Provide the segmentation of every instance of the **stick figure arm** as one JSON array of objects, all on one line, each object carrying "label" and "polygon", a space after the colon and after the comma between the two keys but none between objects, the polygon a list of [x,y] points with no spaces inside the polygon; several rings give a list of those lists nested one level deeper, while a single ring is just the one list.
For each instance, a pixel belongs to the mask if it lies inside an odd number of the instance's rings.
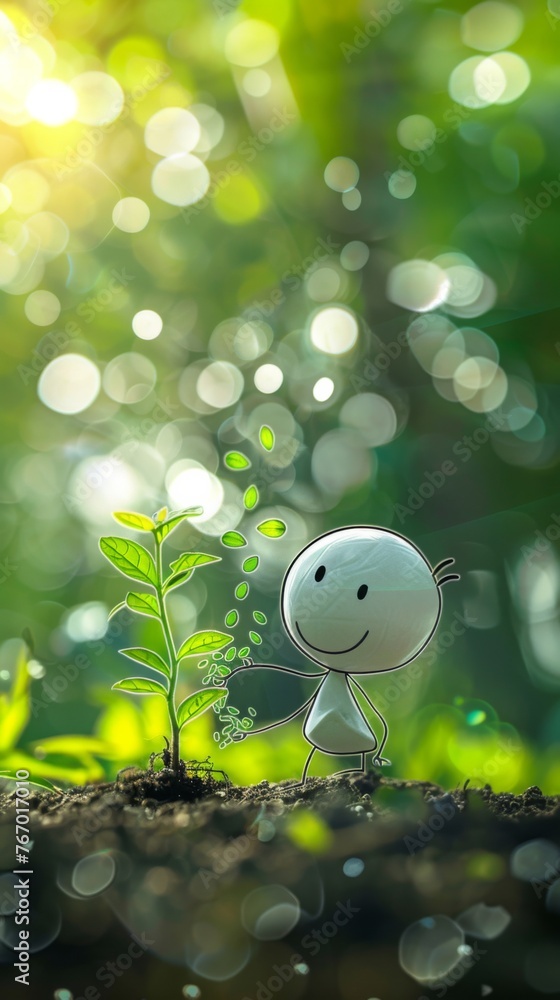
[{"label": "stick figure arm", "polygon": [[389,731],[387,723],[385,719],[377,709],[367,694],[358,682],[357,682],[353,676],[350,677],[351,682],[360,693],[382,723],[383,731],[383,736],[380,744],[376,752],[376,756],[381,756],[384,747],[387,741]]}]

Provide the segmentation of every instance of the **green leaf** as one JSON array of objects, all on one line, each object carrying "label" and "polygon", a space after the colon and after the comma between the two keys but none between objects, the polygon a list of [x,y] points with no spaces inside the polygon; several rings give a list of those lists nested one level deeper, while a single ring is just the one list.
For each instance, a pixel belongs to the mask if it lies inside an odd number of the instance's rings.
[{"label": "green leaf", "polygon": [[181,703],[176,714],[180,728],[193,720],[219,701],[223,699],[227,696],[227,691],[223,688],[219,689],[200,690],[189,696]]},{"label": "green leaf", "polygon": [[227,531],[221,538],[222,544],[229,547],[241,547],[246,545],[247,541],[243,535],[236,531]]},{"label": "green leaf", "polygon": [[258,645],[262,644],[262,639],[260,635],[257,633],[253,631],[249,631],[249,637],[251,641],[252,642]]},{"label": "green leaf", "polygon": [[275,538],[281,537],[286,532],[287,528],[286,524],[281,519],[269,519],[262,522],[257,526],[257,530],[262,534],[268,537]]},{"label": "green leaf", "polygon": [[159,694],[166,697],[168,693],[166,688],[159,682],[150,679],[137,677],[135,678],[126,678],[116,683],[112,686],[112,690],[119,690],[140,695],[153,694]]},{"label": "green leaf", "polygon": [[101,537],[99,543],[100,549],[106,557],[120,572],[129,577],[156,586],[157,582],[157,575],[153,558],[147,550],[137,543],[123,538],[112,536]]},{"label": "green leaf", "polygon": [[143,647],[121,648],[119,652],[131,659],[144,665],[152,668],[162,673],[168,678],[170,674],[169,666],[158,653]]},{"label": "green leaf", "polygon": [[224,460],[225,465],[230,469],[237,471],[246,469],[251,466],[251,462],[243,453],[236,451],[230,451],[225,455]]},{"label": "green leaf", "polygon": [[165,521],[168,516],[168,507],[163,507],[159,510],[158,510],[154,516],[154,520],[159,524]]},{"label": "green leaf", "polygon": [[245,582],[241,582],[235,589],[235,596],[238,600],[242,600],[246,598],[249,592],[249,585]]},{"label": "green leaf", "polygon": [[217,561],[221,561],[221,557],[216,556],[203,553],[197,553],[189,552],[183,554],[169,565],[175,574],[187,570],[196,568],[202,565]]},{"label": "green leaf", "polygon": [[239,616],[237,610],[230,610],[225,617],[225,622],[226,626],[231,627],[235,627],[239,620]]},{"label": "green leaf", "polygon": [[180,659],[186,656],[197,655],[203,654],[220,649],[227,645],[231,642],[233,637],[218,631],[199,631],[186,639],[178,651],[177,658]]},{"label": "green leaf", "polygon": [[165,593],[172,589],[173,589],[187,581],[193,574],[194,570],[186,570],[186,571],[171,575],[164,583],[164,589]]},{"label": "green leaf", "polygon": [[92,754],[111,757],[114,753],[114,747],[109,743],[96,737],[85,735],[63,735],[50,737],[35,742],[32,747],[35,754],[58,754],[79,757]]},{"label": "green leaf", "polygon": [[173,530],[187,518],[197,516],[203,513],[203,508],[199,506],[195,506],[184,510],[180,512],[172,513],[168,520],[158,525],[157,530],[157,535],[160,540],[164,540]]},{"label": "green leaf", "polygon": [[147,593],[146,594],[140,593],[128,592],[126,599],[126,605],[133,611],[151,617],[160,618],[159,607],[157,599],[154,595]]},{"label": "green leaf", "polygon": [[250,652],[250,648],[246,646],[239,649],[238,654],[239,658],[243,659],[244,658],[248,657]]},{"label": "green leaf", "polygon": [[230,662],[235,658],[237,652],[235,647],[230,647],[225,654],[225,658],[224,656],[225,661]]},{"label": "green leaf", "polygon": [[263,425],[260,429],[259,436],[260,441],[263,447],[268,451],[272,451],[275,441],[275,437],[273,432],[271,428],[267,425]]},{"label": "green leaf", "polygon": [[115,520],[124,525],[139,531],[153,531],[154,527],[153,521],[148,517],[142,514],[131,512],[118,511],[113,513]]},{"label": "green leaf", "polygon": [[259,564],[259,556],[251,556],[244,561],[242,565],[242,570],[247,573],[254,572],[257,568]]},{"label": "green leaf", "polygon": [[263,625],[267,623],[267,618],[265,614],[259,611],[253,611],[253,617],[256,622]]},{"label": "green leaf", "polygon": [[245,491],[243,500],[245,508],[248,510],[252,510],[257,504],[259,500],[259,492],[256,486],[252,485]]},{"label": "green leaf", "polygon": [[[60,789],[45,778],[40,777],[30,778],[26,779],[27,783],[44,789],[62,794]],[[17,775],[15,771],[0,771],[0,779],[4,780],[17,781],[22,780],[17,778]]]},{"label": "green leaf", "polygon": [[31,712],[31,700],[29,694],[29,690],[31,679],[27,667],[27,660],[22,649],[18,657],[15,676],[9,695],[4,695],[0,700],[1,717],[0,722],[0,754],[4,754],[18,745],[19,739],[29,720]]},{"label": "green leaf", "polygon": [[115,606],[113,608],[109,613],[108,616],[108,621],[123,608],[127,606],[125,601],[119,603]]}]

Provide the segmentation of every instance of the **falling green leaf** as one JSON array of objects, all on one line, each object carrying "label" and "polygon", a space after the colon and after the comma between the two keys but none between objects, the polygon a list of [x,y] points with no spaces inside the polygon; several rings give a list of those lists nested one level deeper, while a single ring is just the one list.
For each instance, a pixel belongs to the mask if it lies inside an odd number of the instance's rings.
[{"label": "falling green leaf", "polygon": [[263,425],[260,429],[259,435],[260,441],[263,447],[268,451],[272,451],[275,441],[275,437],[273,432],[271,428],[267,425]]},{"label": "falling green leaf", "polygon": [[112,536],[105,536],[100,538],[99,545],[101,550],[108,560],[121,572],[128,577],[156,586],[157,582],[157,574],[153,558],[147,550],[137,543],[123,538]]},{"label": "falling green leaf", "polygon": [[124,648],[118,651],[131,659],[144,665],[152,668],[162,673],[169,678],[170,674],[169,667],[158,653],[143,647],[134,647],[130,648]]},{"label": "falling green leaf", "polygon": [[250,651],[249,647],[246,646],[239,649],[238,654],[239,658],[243,659],[249,656]]},{"label": "falling green leaf", "polygon": [[257,526],[257,530],[264,535],[271,538],[277,538],[282,536],[286,532],[287,528],[286,524],[281,519],[269,519],[262,522]]},{"label": "falling green leaf", "polygon": [[251,641],[252,642],[258,645],[262,643],[262,639],[260,635],[257,633],[253,631],[249,631],[249,637]]},{"label": "falling green leaf", "polygon": [[131,610],[144,615],[152,617],[160,618],[158,600],[154,595],[148,594],[129,592],[126,598],[126,604]]},{"label": "falling green leaf", "polygon": [[244,572],[249,573],[254,572],[257,568],[259,564],[259,556],[251,556],[246,559],[243,563],[242,568]]},{"label": "falling green leaf", "polygon": [[162,541],[180,524],[187,518],[198,516],[203,513],[203,509],[200,505],[184,510],[180,512],[172,513],[166,521],[158,525],[157,530],[157,536]]},{"label": "falling green leaf", "polygon": [[177,658],[180,659],[187,656],[202,654],[223,648],[231,642],[233,637],[218,631],[199,631],[186,639],[178,651]]},{"label": "falling green leaf", "polygon": [[168,693],[165,687],[157,681],[145,678],[127,678],[115,683],[112,687],[113,690],[121,690],[126,692],[140,695],[155,694],[159,694],[167,698]]},{"label": "falling green leaf", "polygon": [[236,626],[239,620],[239,616],[237,610],[230,610],[225,617],[225,622],[226,626],[231,627]]},{"label": "falling green leaf", "polygon": [[246,598],[249,592],[249,585],[245,582],[241,582],[235,589],[235,596],[238,600],[242,600]]},{"label": "falling green leaf", "polygon": [[225,658],[224,656],[225,661],[230,662],[234,659],[235,659],[236,653],[237,652],[235,647],[230,647],[225,654]]},{"label": "falling green leaf", "polygon": [[142,514],[131,512],[118,511],[113,513],[113,517],[120,523],[128,527],[141,531],[152,531],[154,528],[154,523],[150,518]]},{"label": "falling green leaf", "polygon": [[267,618],[263,612],[257,611],[253,611],[253,617],[255,621],[259,624],[263,625],[267,623]]},{"label": "falling green leaf", "polygon": [[251,510],[256,506],[259,500],[259,492],[256,486],[252,485],[245,491],[243,501],[246,509]]},{"label": "falling green leaf", "polygon": [[251,466],[251,462],[243,453],[236,451],[230,451],[225,455],[224,462],[227,467],[236,471],[247,469]]},{"label": "falling green leaf", "polygon": [[236,531],[228,531],[220,538],[223,545],[230,547],[241,547],[246,545],[247,541],[243,535]]},{"label": "falling green leaf", "polygon": [[186,724],[199,716],[213,705],[227,696],[227,691],[223,689],[212,689],[210,690],[201,690],[187,697],[180,705],[177,712],[178,723],[181,728]]}]

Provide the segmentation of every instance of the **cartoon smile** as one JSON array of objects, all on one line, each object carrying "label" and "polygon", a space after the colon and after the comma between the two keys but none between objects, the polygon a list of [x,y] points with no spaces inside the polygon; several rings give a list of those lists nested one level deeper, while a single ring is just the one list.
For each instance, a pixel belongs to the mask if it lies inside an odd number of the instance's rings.
[{"label": "cartoon smile", "polygon": [[350,647],[340,650],[328,650],[315,646],[306,639],[301,630],[297,621],[295,623],[297,631],[304,642],[311,648],[316,651],[333,655],[338,655],[350,652],[354,650],[361,645],[368,635],[370,630],[368,628],[360,640]]}]

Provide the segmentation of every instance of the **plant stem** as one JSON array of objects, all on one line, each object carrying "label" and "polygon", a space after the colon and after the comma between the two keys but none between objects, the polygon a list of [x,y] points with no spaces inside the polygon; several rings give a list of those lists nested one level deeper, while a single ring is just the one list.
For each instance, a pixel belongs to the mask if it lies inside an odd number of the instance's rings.
[{"label": "plant stem", "polygon": [[166,608],[163,590],[163,576],[162,543],[156,533],[155,538],[157,581],[157,592],[160,614],[160,619],[167,648],[170,672],[169,687],[167,702],[172,738],[171,742],[172,768],[175,772],[179,771],[180,755],[179,757],[180,730],[178,724],[175,705],[175,699],[178,676],[178,666],[177,656]]}]

